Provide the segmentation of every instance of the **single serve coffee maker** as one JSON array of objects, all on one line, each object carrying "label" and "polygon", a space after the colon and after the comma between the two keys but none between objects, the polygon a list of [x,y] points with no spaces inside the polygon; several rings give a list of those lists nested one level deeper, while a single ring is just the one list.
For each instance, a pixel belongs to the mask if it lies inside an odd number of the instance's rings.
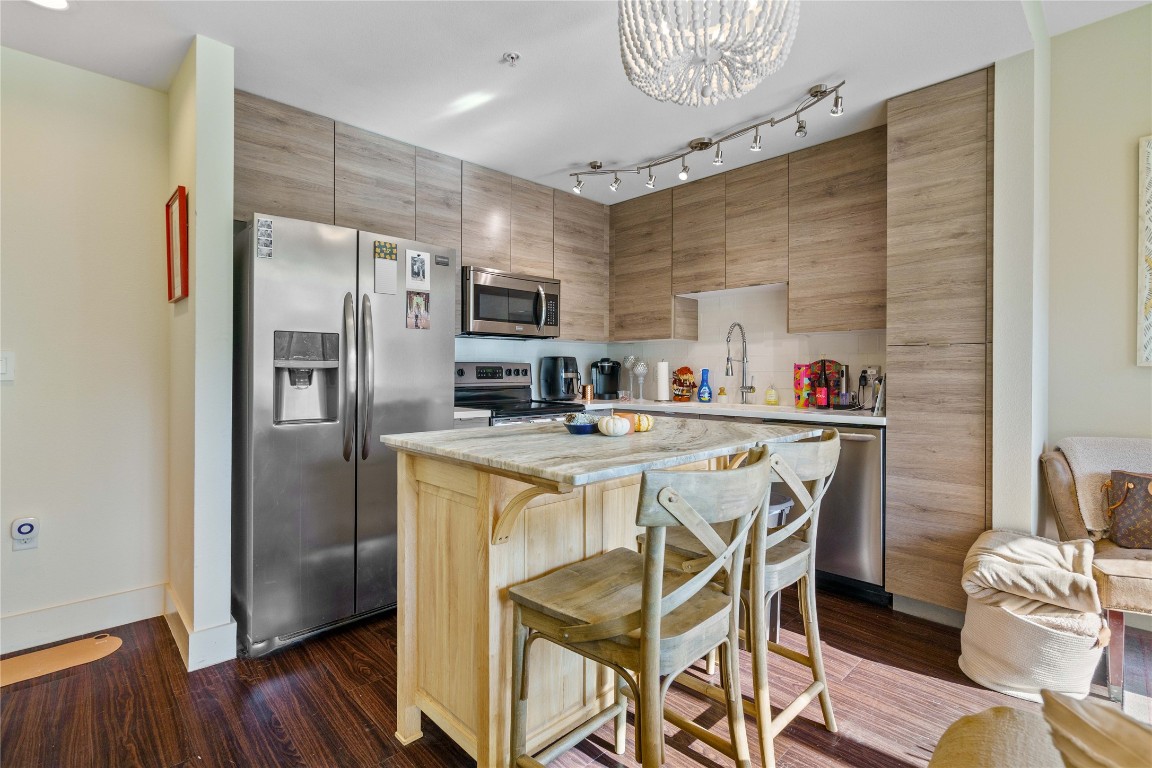
[{"label": "single serve coffee maker", "polygon": [[605,357],[591,364],[592,379],[595,399],[602,400],[619,400],[621,363]]}]

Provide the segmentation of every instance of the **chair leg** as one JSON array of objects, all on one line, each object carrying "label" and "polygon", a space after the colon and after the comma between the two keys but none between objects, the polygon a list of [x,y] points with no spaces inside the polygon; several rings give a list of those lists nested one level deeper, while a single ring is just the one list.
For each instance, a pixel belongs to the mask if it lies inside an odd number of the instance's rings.
[{"label": "chair leg", "polygon": [[727,701],[726,706],[731,741],[735,749],[737,765],[741,768],[750,768],[749,749],[743,711],[743,702],[740,686],[738,640],[735,631],[724,645],[724,650],[720,658],[720,670]]},{"label": "chair leg", "polygon": [[639,683],[640,699],[637,703],[637,748],[643,768],[659,768],[663,763],[663,705],[659,674],[645,673],[640,675]]},{"label": "chair leg", "polygon": [[1124,612],[1109,609],[1106,614],[1111,637],[1107,651],[1107,665],[1108,691],[1109,697],[1112,701],[1122,703],[1124,692]]},{"label": "chair leg", "polygon": [[622,677],[617,674],[615,677],[615,702],[621,708],[614,721],[615,732],[614,737],[614,750],[616,755],[623,755],[626,750],[626,698],[623,690],[625,683]]},{"label": "chair leg", "polygon": [[817,617],[816,604],[815,581],[811,572],[807,575],[801,578],[803,594],[805,627],[805,633],[809,657],[811,661],[814,680],[824,684],[819,697],[826,729],[834,734],[838,730],[833,711],[822,656]]},{"label": "chair leg", "polygon": [[522,622],[520,605],[514,605],[513,614],[513,629],[511,705],[510,765],[514,766],[520,756],[526,753],[526,694],[524,682],[526,659],[525,659],[528,631]]},{"label": "chair leg", "polygon": [[748,627],[748,643],[750,650],[753,681],[753,696],[756,707],[757,727],[762,764],[763,768],[775,768],[774,741],[771,734],[772,713],[770,701],[766,640],[767,628],[765,624],[763,607],[757,608],[753,606]]},{"label": "chair leg", "polygon": [[712,651],[709,651],[705,658],[705,672],[707,676],[714,677],[717,670],[718,656],[717,650],[713,649]]}]

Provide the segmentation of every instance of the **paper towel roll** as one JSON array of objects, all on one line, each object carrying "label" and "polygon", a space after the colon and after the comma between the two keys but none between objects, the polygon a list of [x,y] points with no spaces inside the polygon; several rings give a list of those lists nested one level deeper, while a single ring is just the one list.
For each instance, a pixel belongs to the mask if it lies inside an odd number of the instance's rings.
[{"label": "paper towel roll", "polygon": [[671,401],[670,388],[670,383],[669,362],[660,360],[657,364],[656,376],[657,380],[656,396],[656,400],[661,401]]}]

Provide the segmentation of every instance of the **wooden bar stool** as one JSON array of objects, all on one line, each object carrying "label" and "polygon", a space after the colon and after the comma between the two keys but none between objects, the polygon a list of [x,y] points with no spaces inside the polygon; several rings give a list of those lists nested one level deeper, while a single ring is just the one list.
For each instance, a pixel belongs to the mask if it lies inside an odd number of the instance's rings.
[{"label": "wooden bar stool", "polygon": [[[532,643],[542,638],[611,668],[628,687],[636,703],[636,758],[647,768],[663,764],[664,697],[674,678],[714,648],[721,648],[721,691],[727,710],[730,740],[726,742],[697,724],[670,717],[670,721],[734,759],[740,767],[750,765],[738,663],[739,604],[746,546],[751,532],[766,536],[759,511],[769,492],[772,474],[766,449],[757,449],[744,467],[726,472],[660,470],[643,473],[636,523],[646,529],[647,545],[643,554],[620,548],[508,589],[514,605],[511,740],[511,765],[537,766],[550,761],[612,719],[616,721],[617,750],[622,752],[627,702],[619,684],[614,703],[533,756],[525,754],[529,656]],[[697,543],[699,568],[692,572],[665,566],[665,540],[668,529],[686,531]]]},{"label": "wooden bar stool", "polygon": [[[773,470],[773,482],[783,482],[804,511],[782,527],[769,533],[767,525],[757,526],[750,538],[748,564],[744,579],[746,590],[742,595],[747,611],[745,641],[752,657],[754,704],[746,708],[757,717],[763,767],[775,767],[773,740],[813,699],[819,697],[825,726],[831,733],[837,730],[822,659],[815,601],[815,550],[820,502],[832,479],[839,458],[840,442],[837,430],[828,429],[816,440],[772,445],[769,463]],[[782,646],[768,624],[768,600],[782,589],[794,583],[799,583],[800,608],[804,623],[807,655]],[[813,682],[774,719],[771,714],[767,668],[767,655],[769,651],[806,666],[812,671]],[[707,560],[678,530],[668,536],[667,548],[679,553],[695,553],[700,559],[687,558],[680,565],[686,572],[694,572]],[[724,701],[724,691],[695,677],[681,676],[679,683],[719,701]]]}]

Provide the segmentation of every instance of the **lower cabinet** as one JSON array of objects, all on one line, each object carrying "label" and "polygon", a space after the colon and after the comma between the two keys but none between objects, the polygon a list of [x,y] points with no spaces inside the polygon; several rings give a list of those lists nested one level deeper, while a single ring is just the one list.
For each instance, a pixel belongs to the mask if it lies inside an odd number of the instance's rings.
[{"label": "lower cabinet", "polygon": [[986,356],[990,353],[985,344],[955,344],[938,346],[888,346],[885,376],[887,424],[885,589],[891,593],[962,611],[967,598],[960,585],[964,558],[973,541],[986,529],[987,489]]}]

